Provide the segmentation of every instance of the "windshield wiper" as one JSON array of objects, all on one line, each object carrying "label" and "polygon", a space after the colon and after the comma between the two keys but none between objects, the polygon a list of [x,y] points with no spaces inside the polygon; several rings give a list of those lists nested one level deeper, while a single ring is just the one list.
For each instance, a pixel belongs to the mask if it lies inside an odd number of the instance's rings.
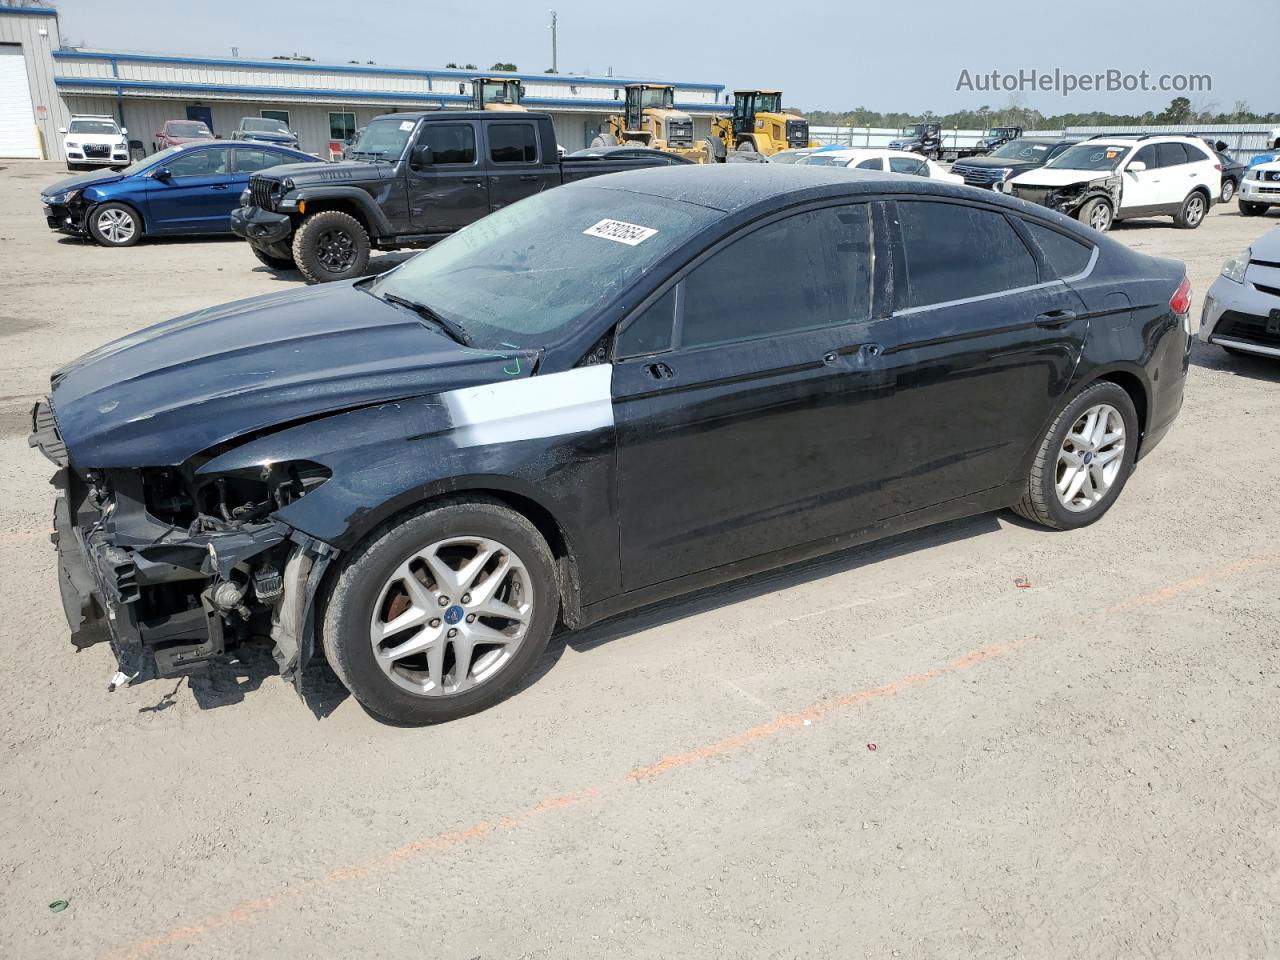
[{"label": "windshield wiper", "polygon": [[455,321],[443,316],[424,304],[416,302],[392,293],[384,293],[380,296],[385,302],[393,303],[411,310],[424,319],[437,326],[458,343],[465,346],[470,346],[471,339],[462,326]]}]

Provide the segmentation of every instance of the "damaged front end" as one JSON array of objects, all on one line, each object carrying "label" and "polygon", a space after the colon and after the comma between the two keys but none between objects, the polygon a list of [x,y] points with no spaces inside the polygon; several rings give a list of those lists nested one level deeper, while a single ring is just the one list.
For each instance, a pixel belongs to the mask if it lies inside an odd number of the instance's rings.
[{"label": "damaged front end", "polygon": [[31,442],[58,467],[52,481],[59,491],[55,506],[53,541],[57,549],[59,584],[73,642],[78,648],[109,641],[120,667],[110,687],[151,676],[174,677],[197,673],[250,636],[271,635],[282,676],[297,685],[314,645],[313,601],[335,549],[288,526],[272,516],[328,479],[328,469],[310,462],[264,464],[253,469],[209,477],[196,472],[205,459],[178,467],[91,469],[71,465],[51,407],[42,401],[34,407]]},{"label": "damaged front end", "polygon": [[1120,209],[1122,179],[1114,174],[1105,176],[1064,185],[1050,186],[1013,183],[1009,189],[1011,195],[1070,216],[1074,217],[1086,202],[1096,197],[1102,197],[1108,200],[1114,212]]}]

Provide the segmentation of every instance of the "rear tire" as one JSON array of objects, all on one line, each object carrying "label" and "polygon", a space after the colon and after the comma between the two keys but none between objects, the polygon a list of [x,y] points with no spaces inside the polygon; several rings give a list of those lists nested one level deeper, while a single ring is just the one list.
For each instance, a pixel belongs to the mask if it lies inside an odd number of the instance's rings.
[{"label": "rear tire", "polygon": [[[449,498],[383,524],[341,562],[319,611],[323,650],[338,677],[364,707],[376,715],[401,723],[422,725],[452,720],[483,710],[507,697],[541,656],[557,621],[559,598],[553,557],[543,538],[527,519],[496,501]],[[465,544],[473,539],[497,550],[473,573],[464,573],[474,556]],[[498,611],[524,615],[524,629],[514,620],[495,619],[487,612],[491,593],[503,601]],[[501,564],[505,551],[508,571],[489,592],[486,571]],[[446,576],[462,575],[450,585],[441,580],[426,557],[449,566]],[[509,645],[490,641],[501,629],[519,638]],[[396,657],[388,654],[413,642],[414,650]],[[395,632],[386,625],[397,620],[408,624]],[[406,574],[418,580],[410,592]]]},{"label": "rear tire", "polygon": [[1228,178],[1222,182],[1220,196],[1220,202],[1224,203],[1228,203],[1234,198],[1236,190],[1236,185],[1234,180]]},{"label": "rear tire", "polygon": [[292,242],[293,258],[297,267],[308,281],[315,283],[332,282],[361,276],[367,267],[370,253],[370,239],[362,224],[353,217],[340,211],[330,210],[310,215],[297,230]]},{"label": "rear tire", "polygon": [[1077,220],[1099,232],[1105,233],[1112,226],[1114,214],[1109,202],[1103,198],[1094,197],[1081,206],[1076,215]]},{"label": "rear tire", "polygon": [[297,265],[292,256],[284,257],[275,255],[253,244],[249,244],[255,257],[264,265],[274,270],[292,270],[297,269]]},{"label": "rear tire", "polygon": [[1201,191],[1195,190],[1186,197],[1180,211],[1173,218],[1173,225],[1179,229],[1196,229],[1204,220],[1209,208],[1209,200]]},{"label": "rear tire", "polygon": [[610,147],[618,145],[617,138],[610,134],[598,134],[593,140],[591,144],[592,148]]},{"label": "rear tire", "polygon": [[[1119,496],[1132,470],[1140,437],[1137,416],[1132,399],[1124,389],[1114,383],[1103,381],[1092,384],[1066,404],[1050,426],[1037,451],[1027,478],[1025,492],[1013,509],[1018,514],[1028,520],[1053,529],[1073,529],[1089,525],[1102,517]],[[1096,465],[1092,457],[1115,449],[1115,440],[1096,451],[1079,448],[1069,437],[1079,435],[1081,424],[1091,411],[1100,408],[1115,411],[1123,421],[1122,450],[1115,458],[1120,462],[1104,491],[1092,505],[1072,509],[1067,506],[1060,484],[1066,481],[1068,494],[1074,471],[1082,469],[1088,474],[1089,489],[1093,489],[1105,479],[1096,475],[1094,471],[1107,472],[1100,459]],[[1072,457],[1081,463],[1072,467]]]},{"label": "rear tire", "polygon": [[1264,215],[1268,209],[1268,205],[1250,202],[1241,199],[1237,201],[1238,209],[1241,215],[1247,217],[1251,217]]}]

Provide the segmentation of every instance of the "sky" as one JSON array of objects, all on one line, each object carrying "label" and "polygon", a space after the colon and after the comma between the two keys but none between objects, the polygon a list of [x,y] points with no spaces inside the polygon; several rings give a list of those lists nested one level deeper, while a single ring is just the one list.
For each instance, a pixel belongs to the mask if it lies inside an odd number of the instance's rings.
[{"label": "sky", "polygon": [[[1113,70],[1131,74],[1208,74],[1213,90],[1186,94],[1196,108],[1230,111],[1241,99],[1255,112],[1280,111],[1275,44],[1280,32],[1280,0],[1250,3],[1248,28],[1223,22],[1200,0],[1024,0],[978,8],[964,0],[913,0],[897,3],[856,0],[810,0],[798,5],[760,0],[719,3],[654,0],[624,6],[599,0],[550,0],[557,5],[559,72],[603,74],[611,67],[615,75],[781,88],[785,103],[802,109],[936,112],[1019,103],[1048,115],[1096,110],[1132,114],[1163,109],[1177,92],[1010,92],[955,89],[966,69],[975,87],[977,74],[1026,70],[1087,74]],[[464,3],[398,0],[258,0],[56,0],[64,43],[98,48],[199,55],[259,57],[297,52],[324,62],[372,61],[388,66],[439,67],[450,61],[487,68],[495,62],[514,62],[522,72],[539,73],[552,64],[549,6],[504,0]]]}]

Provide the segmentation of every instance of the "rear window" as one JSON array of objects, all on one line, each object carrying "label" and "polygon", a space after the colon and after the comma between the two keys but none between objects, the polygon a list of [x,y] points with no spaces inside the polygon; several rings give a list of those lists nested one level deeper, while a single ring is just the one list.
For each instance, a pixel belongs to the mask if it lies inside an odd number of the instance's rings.
[{"label": "rear window", "polygon": [[537,159],[537,141],[534,125],[527,123],[502,123],[490,125],[488,133],[491,160],[495,163],[534,163]]},{"label": "rear window", "polygon": [[1058,231],[1030,221],[1023,221],[1034,241],[1041,249],[1050,272],[1050,276],[1043,279],[1061,279],[1078,275],[1086,269],[1092,254],[1093,248]]},{"label": "rear window", "polygon": [[956,204],[925,201],[899,201],[897,206],[905,252],[909,293],[907,306],[915,307],[977,297],[1037,284],[1038,276],[1035,260],[1024,242],[1002,214]]}]

